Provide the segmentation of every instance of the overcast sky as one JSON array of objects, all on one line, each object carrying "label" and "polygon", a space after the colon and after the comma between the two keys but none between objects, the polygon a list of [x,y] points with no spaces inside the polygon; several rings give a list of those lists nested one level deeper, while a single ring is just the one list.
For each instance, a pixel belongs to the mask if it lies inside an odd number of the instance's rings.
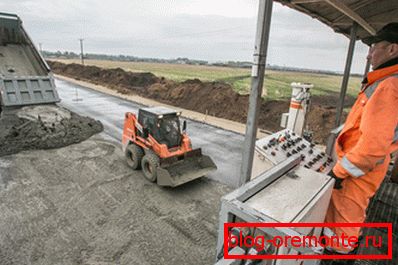
[{"label": "overcast sky", "polygon": [[[79,51],[79,38],[85,38],[85,52],[91,53],[122,54],[142,57],[163,58],[187,57],[193,59],[204,59],[212,62],[229,60],[252,61],[258,4],[258,0],[115,0],[109,1],[87,0],[62,1],[57,0],[1,0],[0,7],[1,12],[17,13],[22,19],[25,27],[35,43],[42,43],[43,49],[51,51]],[[316,69],[343,71],[349,39],[340,34],[337,34],[317,20],[278,4],[274,4],[270,43],[267,63],[285,66],[291,66]],[[366,46],[357,42],[352,72],[362,73],[365,67]]]}]

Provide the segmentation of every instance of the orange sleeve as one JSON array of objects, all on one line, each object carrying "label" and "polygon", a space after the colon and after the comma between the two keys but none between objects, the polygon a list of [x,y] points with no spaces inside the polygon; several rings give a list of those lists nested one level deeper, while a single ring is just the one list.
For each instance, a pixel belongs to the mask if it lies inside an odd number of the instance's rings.
[{"label": "orange sleeve", "polygon": [[[398,78],[393,77],[387,79],[380,83],[375,92],[371,97],[364,108],[362,115],[360,127],[361,136],[356,146],[347,153],[343,159],[338,162],[333,170],[336,175],[343,178],[350,176],[358,177],[371,171],[377,164],[382,163],[385,158],[389,154],[391,146],[394,140],[395,131],[398,125]],[[349,163],[354,169],[358,169],[358,175],[352,175],[352,171],[348,171],[345,163]]]},{"label": "orange sleeve", "polygon": [[382,163],[387,155],[389,155],[390,149],[393,142],[398,123],[398,78],[392,77],[381,82],[365,106],[362,114],[360,128],[361,136],[355,147],[352,148],[336,165],[333,170],[336,176],[343,178],[350,176],[359,177],[371,171],[377,164]]},{"label": "orange sleeve", "polygon": [[333,169],[333,173],[338,177],[344,179],[350,176],[350,174],[342,167],[340,162],[338,161],[334,167]]}]

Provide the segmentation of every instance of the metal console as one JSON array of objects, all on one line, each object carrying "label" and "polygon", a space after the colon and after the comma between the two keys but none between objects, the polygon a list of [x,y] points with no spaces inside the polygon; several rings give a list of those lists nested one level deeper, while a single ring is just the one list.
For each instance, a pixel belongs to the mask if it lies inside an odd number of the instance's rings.
[{"label": "metal console", "polygon": [[[333,186],[334,180],[324,174],[300,166],[302,158],[299,153],[286,159],[243,186],[222,198],[220,214],[217,247],[217,264],[246,264],[289,265],[298,264],[303,265],[318,264],[318,260],[227,260],[223,258],[224,230],[224,223],[255,222],[278,223],[323,222],[329,202]],[[260,233],[269,237],[284,236],[320,235],[322,228],[256,228],[247,232],[253,235]],[[298,248],[291,246],[277,249],[267,246],[267,254],[307,254],[322,253],[323,249],[319,247],[311,247],[307,246]],[[241,253],[242,249],[231,248],[229,252]],[[256,249],[245,249],[244,253],[255,253]]]}]

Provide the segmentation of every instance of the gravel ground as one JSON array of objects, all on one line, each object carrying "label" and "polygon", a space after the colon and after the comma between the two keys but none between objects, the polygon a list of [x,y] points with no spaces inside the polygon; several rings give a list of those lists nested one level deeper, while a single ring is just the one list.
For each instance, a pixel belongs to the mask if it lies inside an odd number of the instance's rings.
[{"label": "gravel ground", "polygon": [[160,187],[146,180],[140,171],[133,171],[127,167],[118,144],[104,139],[104,133],[92,137],[88,140],[62,148],[56,149],[21,152],[17,154],[0,157],[0,265],[49,264],[99,264],[103,265],[126,264],[213,264],[215,257],[218,215],[221,196],[229,192],[230,188],[206,178],[202,178],[174,189]]}]

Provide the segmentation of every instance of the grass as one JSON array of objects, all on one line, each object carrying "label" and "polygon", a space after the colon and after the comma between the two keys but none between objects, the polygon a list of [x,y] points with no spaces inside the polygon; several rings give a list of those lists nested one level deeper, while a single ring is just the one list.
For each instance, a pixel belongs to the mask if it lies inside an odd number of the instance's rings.
[{"label": "grass", "polygon": [[[105,61],[101,60],[85,60],[86,64],[106,68],[115,68],[119,67],[125,70],[135,72],[151,72],[157,76],[161,76],[178,82],[196,78],[205,81],[223,81],[232,85],[236,91],[242,94],[248,94],[250,89],[250,84],[251,80],[250,75],[250,69],[192,65],[133,62]],[[267,92],[262,94],[269,99],[275,99],[290,98],[291,94],[291,89],[290,84],[293,82],[310,83],[314,84],[314,88],[310,91],[314,95],[326,95],[332,93],[339,93],[342,80],[342,76],[282,71],[271,71],[266,71],[264,87]],[[346,94],[356,97],[360,87],[361,79],[357,77],[351,77]],[[80,63],[79,59],[58,59],[57,61],[68,63]]]}]

